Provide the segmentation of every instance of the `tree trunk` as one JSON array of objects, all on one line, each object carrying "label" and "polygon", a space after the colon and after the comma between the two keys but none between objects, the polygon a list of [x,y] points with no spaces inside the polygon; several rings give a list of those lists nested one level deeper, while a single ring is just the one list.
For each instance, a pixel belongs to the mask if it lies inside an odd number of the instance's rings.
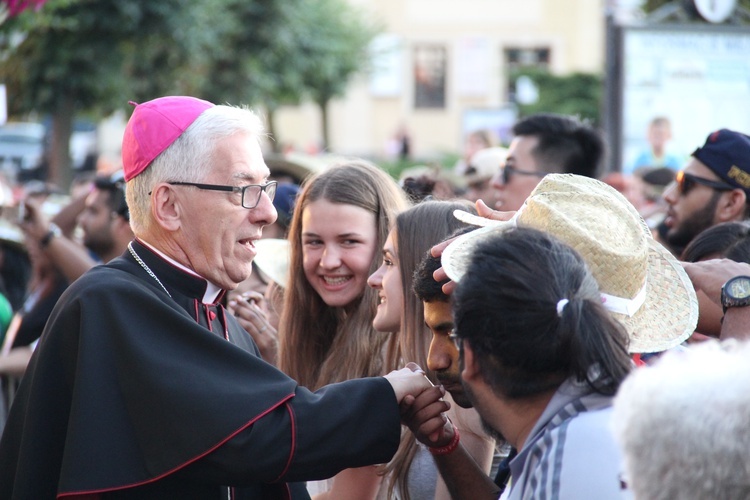
[{"label": "tree trunk", "polygon": [[267,114],[267,126],[268,132],[270,136],[270,144],[273,153],[281,153],[282,147],[279,137],[276,132],[275,117],[276,108],[270,106],[266,108]]},{"label": "tree trunk", "polygon": [[328,113],[327,107],[329,100],[325,99],[317,102],[320,109],[322,141],[320,149],[321,152],[331,152],[329,140]]},{"label": "tree trunk", "polygon": [[64,97],[52,115],[52,138],[50,146],[49,167],[47,180],[55,184],[64,190],[69,188],[72,178],[70,151],[70,141],[73,129],[74,109],[74,102],[72,98]]}]

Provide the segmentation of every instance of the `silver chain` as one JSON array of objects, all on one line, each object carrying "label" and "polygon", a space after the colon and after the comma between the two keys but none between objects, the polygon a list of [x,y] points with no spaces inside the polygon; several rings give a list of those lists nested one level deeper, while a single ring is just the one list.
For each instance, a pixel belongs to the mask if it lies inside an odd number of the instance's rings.
[{"label": "silver chain", "polygon": [[151,277],[158,283],[165,292],[171,299],[171,295],[159,279],[150,268],[146,265],[135,251],[132,246],[132,241],[128,245],[128,249],[131,254],[136,261],[147,273]]}]

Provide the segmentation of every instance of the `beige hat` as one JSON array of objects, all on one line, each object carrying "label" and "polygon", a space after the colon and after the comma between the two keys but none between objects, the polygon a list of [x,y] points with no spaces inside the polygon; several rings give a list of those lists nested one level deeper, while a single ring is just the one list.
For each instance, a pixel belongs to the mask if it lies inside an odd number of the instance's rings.
[{"label": "beige hat", "polygon": [[473,154],[466,168],[464,175],[467,184],[472,184],[490,179],[497,173],[504,164],[506,160],[508,152],[507,148],[497,147],[492,147],[479,150]]},{"label": "beige hat", "polygon": [[455,212],[456,217],[465,222],[486,227],[464,234],[445,249],[442,258],[442,264],[448,276],[458,283],[467,270],[473,250],[486,234],[516,226],[529,227],[547,232],[574,248],[584,259],[599,285],[604,306],[626,327],[630,337],[629,352],[653,352],[662,351],[679,344],[693,333],[698,320],[698,303],[692,284],[681,265],[666,249],[653,239],[645,222],[632,205],[616,190],[600,181],[572,174],[547,174],[512,219],[506,222],[490,220],[459,211]]},{"label": "beige hat", "polygon": [[286,288],[289,274],[290,256],[290,249],[289,242],[285,239],[263,238],[255,242],[257,253],[254,262],[263,274],[283,288]]}]

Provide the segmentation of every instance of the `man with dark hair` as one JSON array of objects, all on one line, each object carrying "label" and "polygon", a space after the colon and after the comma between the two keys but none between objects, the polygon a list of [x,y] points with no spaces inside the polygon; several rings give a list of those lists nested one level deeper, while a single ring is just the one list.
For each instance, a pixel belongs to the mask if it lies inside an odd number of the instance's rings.
[{"label": "man with dark hair", "polygon": [[100,261],[106,263],[118,256],[127,248],[127,244],[132,240],[133,234],[129,224],[129,213],[125,197],[125,183],[121,171],[109,176],[97,176],[94,180],[93,189],[87,197],[84,209],[78,218],[78,223],[83,232],[83,243]]},{"label": "man with dark hair", "polygon": [[709,135],[704,145],[696,150],[683,170],[677,173],[676,181],[665,190],[663,197],[669,206],[666,218],[663,222],[663,238],[675,255],[680,255],[684,249],[700,232],[719,223],[747,219],[750,215],[750,205],[748,201],[750,193],[750,136],[727,129],[721,129]]},{"label": "man with dark hair", "polygon": [[[412,285],[413,292],[423,302],[425,323],[432,333],[427,362],[429,368],[434,371],[440,383],[450,394],[454,401],[463,408],[471,408],[472,405],[465,392],[461,381],[459,350],[452,337],[454,326],[451,297],[443,292],[442,286],[449,280],[436,281],[433,276],[435,271],[442,266],[439,258],[428,254],[420,263],[414,274]],[[434,460],[443,479],[454,498],[481,498],[488,493],[496,496],[504,490],[510,475],[509,462],[515,455],[515,450],[509,450],[510,454],[500,462],[493,484],[480,470],[473,465],[473,458],[460,446],[450,454],[434,455]],[[457,231],[457,235],[472,231],[473,227]],[[503,445],[504,441],[498,440],[498,446]],[[489,432],[492,436],[497,433]],[[503,456],[508,453],[504,450]]]},{"label": "man with dark hair", "polygon": [[520,227],[503,232],[488,233],[477,239],[468,268],[456,292],[455,303],[456,333],[462,356],[462,378],[466,394],[487,425],[505,438],[520,453],[510,464],[513,480],[509,497],[514,499],[558,496],[562,499],[588,498],[613,499],[622,497],[618,479],[620,456],[608,428],[611,399],[630,369],[626,330],[604,309],[596,281],[581,257],[573,250],[550,235],[531,229]]},{"label": "man with dark hair", "polygon": [[[108,262],[121,254],[134,236],[129,224],[129,212],[125,197],[125,184],[122,171],[109,175],[100,175],[95,178],[88,194],[75,199],[50,221],[42,211],[40,202],[29,197],[24,201],[27,217],[21,226],[29,238],[35,241],[53,265],[69,282],[73,282],[96,264]],[[72,237],[72,227],[68,232],[60,228],[69,225],[62,221],[76,221],[76,212],[78,224],[82,231],[82,242]]]},{"label": "man with dark hair", "polygon": [[491,183],[497,192],[497,201],[495,208],[505,211],[518,210],[542,178],[549,173],[571,173],[596,178],[605,147],[603,139],[593,128],[572,117],[553,114],[536,114],[517,122],[513,128],[514,138],[510,144],[505,165],[499,169]]},{"label": "man with dark hair", "polygon": [[470,408],[471,404],[465,394],[461,385],[459,363],[459,353],[454,341],[449,337],[453,332],[454,326],[451,305],[451,297],[443,293],[442,286],[447,280],[439,282],[433,278],[433,274],[441,265],[439,258],[427,255],[422,261],[415,272],[412,286],[415,294],[423,303],[425,323],[430,330],[432,335],[427,361],[429,369],[434,370],[439,381],[451,395],[457,404],[465,408]]},{"label": "man with dark hair", "polygon": [[[461,352],[461,378],[466,396],[490,427],[502,435],[519,453],[510,463],[513,500],[555,493],[560,498],[620,498],[618,471],[619,457],[608,430],[609,401],[632,364],[626,352],[659,352],[680,344],[696,328],[698,300],[685,274],[668,251],[654,241],[637,212],[617,191],[600,181],[575,175],[551,174],[545,177],[521,210],[509,221],[480,219],[465,213],[456,215],[462,220],[486,226],[455,239],[441,254],[442,273],[459,285],[454,295],[454,337]],[[497,488],[467,462],[450,424],[439,428],[423,421],[439,410],[438,401],[418,396],[405,414],[407,424],[422,443],[445,449],[435,460],[454,498],[497,498]],[[579,251],[585,262],[553,238],[521,228],[542,229]]]}]

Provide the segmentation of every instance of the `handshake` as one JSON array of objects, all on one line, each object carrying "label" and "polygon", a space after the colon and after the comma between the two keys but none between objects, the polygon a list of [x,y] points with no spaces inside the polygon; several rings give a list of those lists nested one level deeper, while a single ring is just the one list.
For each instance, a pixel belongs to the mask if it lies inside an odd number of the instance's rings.
[{"label": "handshake", "polygon": [[384,376],[391,383],[400,406],[402,423],[411,429],[419,441],[432,448],[440,447],[454,439],[454,430],[453,426],[444,414],[450,407],[449,403],[443,400],[445,389],[441,386],[434,386],[425,375],[423,370],[415,363],[408,363],[405,368],[395,370]]}]

